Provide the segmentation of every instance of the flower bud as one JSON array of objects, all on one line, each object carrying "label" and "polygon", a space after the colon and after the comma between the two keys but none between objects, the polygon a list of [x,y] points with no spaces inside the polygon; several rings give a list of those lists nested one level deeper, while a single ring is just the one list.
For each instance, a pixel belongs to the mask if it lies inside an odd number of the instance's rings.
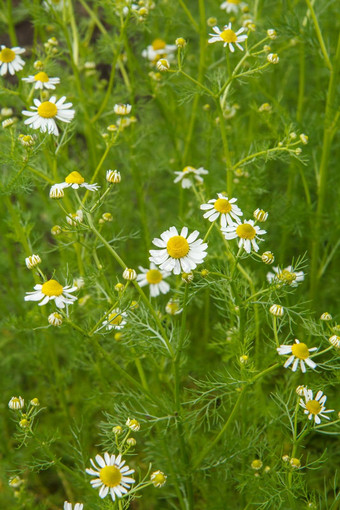
[{"label": "flower bud", "polygon": [[114,107],[114,113],[118,115],[127,115],[131,112],[132,106],[129,104],[115,104]]},{"label": "flower bud", "polygon": [[268,251],[267,251],[262,254],[261,258],[264,263],[270,265],[268,264],[272,264],[274,261],[274,256],[272,252]]},{"label": "flower bud", "polygon": [[121,173],[116,170],[108,170],[106,173],[106,181],[112,184],[116,184],[121,182]]},{"label": "flower bud", "polygon": [[161,487],[166,483],[167,477],[164,473],[159,470],[154,472],[153,472],[150,477],[151,481],[156,488],[160,488]]},{"label": "flower bud", "polygon": [[284,312],[284,308],[280,305],[275,304],[271,306],[269,310],[271,314],[278,317],[282,317]]},{"label": "flower bud", "polygon": [[8,407],[13,410],[19,410],[23,408],[24,406],[24,399],[20,396],[18,397],[12,397],[8,404]]},{"label": "flower bud", "polygon": [[135,431],[135,432],[140,430],[140,426],[139,422],[135,419],[132,419],[128,418],[126,422],[126,424],[131,430]]},{"label": "flower bud", "polygon": [[122,277],[126,280],[132,281],[136,279],[137,278],[137,274],[135,270],[130,268],[126,268],[123,273]]},{"label": "flower bud", "polygon": [[183,48],[185,47],[187,43],[185,39],[181,37],[176,39],[175,44],[176,44],[178,48]]},{"label": "flower bud", "polygon": [[274,53],[270,53],[267,57],[267,61],[272,64],[278,64],[279,62],[279,57],[278,55]]},{"label": "flower bud", "polygon": [[258,221],[260,222],[264,222],[266,221],[268,217],[268,213],[261,209],[256,209],[253,214],[254,218]]},{"label": "flower bud", "polygon": [[61,325],[63,322],[63,318],[61,314],[57,312],[54,312],[49,315],[48,320],[49,324],[56,327]]},{"label": "flower bud", "polygon": [[170,64],[168,60],[164,58],[162,58],[158,60],[156,64],[156,68],[160,71],[164,72],[169,70],[170,68]]},{"label": "flower bud", "polygon": [[41,263],[41,259],[39,255],[36,255],[34,254],[26,258],[25,259],[26,266],[28,269],[32,269]]},{"label": "flower bud", "polygon": [[273,40],[277,38],[277,34],[276,30],[272,29],[268,29],[267,32],[267,36],[271,39]]},{"label": "flower bud", "polygon": [[256,459],[252,461],[251,466],[252,469],[257,470],[261,469],[263,465],[262,461],[258,459]]}]

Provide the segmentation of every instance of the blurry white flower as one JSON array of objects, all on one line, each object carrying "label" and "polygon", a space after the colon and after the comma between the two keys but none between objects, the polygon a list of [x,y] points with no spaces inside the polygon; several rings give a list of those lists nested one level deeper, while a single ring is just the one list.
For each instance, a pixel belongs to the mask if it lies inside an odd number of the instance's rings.
[{"label": "blurry white flower", "polygon": [[246,5],[246,3],[245,3],[240,0],[225,0],[220,6],[221,9],[225,10],[227,14],[234,13],[238,13],[239,10],[243,9]]},{"label": "blurry white flower", "polygon": [[48,320],[49,324],[54,326],[56,327],[62,325],[63,321],[63,317],[60,313],[56,312],[53,312],[48,316]]},{"label": "blurry white flower", "polygon": [[34,254],[26,258],[25,259],[26,266],[28,269],[32,269],[41,263],[41,259],[39,255]]},{"label": "blurry white flower", "polygon": [[127,115],[131,112],[132,106],[129,104],[115,104],[114,107],[114,113],[118,115]]},{"label": "blurry white flower", "polygon": [[150,294],[151,297],[156,297],[160,294],[166,294],[170,289],[170,285],[164,281],[164,278],[167,278],[171,273],[167,271],[162,271],[158,270],[156,265],[150,262],[150,268],[146,269],[141,266],[138,267],[141,273],[137,275],[137,281],[141,288],[149,284]]},{"label": "blurry white flower", "polygon": [[19,410],[23,408],[24,406],[24,399],[20,396],[18,397],[12,397],[8,404],[8,407],[13,410]]},{"label": "blurry white flower", "polygon": [[166,484],[167,477],[164,473],[159,470],[157,470],[151,474],[150,478],[153,484],[156,488],[159,488]]},{"label": "blurry white flower", "polygon": [[75,212],[77,213],[72,213],[66,216],[66,220],[68,224],[72,226],[76,226],[78,223],[82,223],[83,219],[83,213],[81,209],[80,209]]},{"label": "blurry white flower", "polygon": [[132,419],[128,418],[126,422],[126,425],[133,431],[139,431],[140,429],[140,424],[136,419]]},{"label": "blurry white flower", "polygon": [[59,84],[60,83],[60,79],[61,78],[57,77],[50,78],[45,72],[41,71],[35,75],[31,75],[25,78],[22,78],[22,80],[28,83],[35,83],[34,89],[38,89],[56,89],[55,85]]},{"label": "blurry white flower", "polygon": [[125,268],[125,269],[123,272],[123,273],[122,277],[126,280],[132,281],[136,279],[137,278],[137,274],[135,270],[130,268]]},{"label": "blurry white flower", "polygon": [[292,267],[291,265],[286,268],[282,270],[278,267],[273,267],[274,273],[270,272],[267,273],[267,279],[270,284],[277,283],[282,285],[286,284],[292,287],[297,287],[300,282],[304,280],[304,271],[294,271],[293,265]]},{"label": "blurry white flower", "polygon": [[142,56],[147,59],[154,64],[160,59],[162,58],[166,59],[170,62],[174,60],[174,55],[177,49],[177,45],[168,45],[164,40],[160,39],[155,39],[146,49],[142,51]]},{"label": "blurry white flower", "polygon": [[108,170],[106,173],[106,181],[112,184],[120,183],[121,181],[121,173],[116,170]]},{"label": "blurry white flower", "polygon": [[3,76],[8,72],[12,75],[19,71],[21,71],[25,63],[19,55],[27,51],[23,48],[18,47],[8,48],[1,44],[0,59],[0,75]]},{"label": "blurry white flower", "polygon": [[105,319],[101,325],[106,326],[106,330],[110,331],[110,330],[114,329],[118,330],[123,329],[125,325],[127,322],[126,320],[127,314],[126,312],[122,312],[119,308],[116,308],[108,315],[106,321]]},{"label": "blurry white flower", "polygon": [[199,184],[203,183],[203,179],[200,175],[205,175],[210,172],[202,167],[197,169],[190,166],[186,166],[181,172],[176,171],[175,174],[177,176],[174,181],[174,183],[182,182],[181,183],[182,188],[186,189],[192,187],[193,183],[190,177],[192,177],[195,182],[196,180]]},{"label": "blurry white flower", "polygon": [[72,504],[66,501],[64,503],[64,510],[83,510],[83,504],[79,503],[76,503],[73,508],[72,505]]}]

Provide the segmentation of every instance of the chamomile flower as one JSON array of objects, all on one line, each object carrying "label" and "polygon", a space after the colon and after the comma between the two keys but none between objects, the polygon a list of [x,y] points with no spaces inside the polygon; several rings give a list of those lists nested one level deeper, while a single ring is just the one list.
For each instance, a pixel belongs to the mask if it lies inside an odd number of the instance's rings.
[{"label": "chamomile flower", "polygon": [[25,301],[41,301],[37,304],[40,306],[46,305],[50,301],[54,300],[57,307],[60,308],[64,308],[66,304],[73,304],[78,298],[70,294],[78,289],[75,287],[67,286],[63,287],[60,283],[53,279],[51,279],[42,284],[38,284],[34,286],[35,291],[31,292],[27,292],[25,297]]},{"label": "chamomile flower", "polygon": [[159,488],[166,484],[167,477],[162,471],[158,470],[154,472],[153,472],[150,477],[151,481],[154,486],[154,487]]},{"label": "chamomile flower", "polygon": [[326,407],[324,405],[327,399],[326,395],[324,395],[322,391],[318,391],[314,400],[313,397],[313,390],[305,388],[304,395],[305,401],[302,399],[300,399],[300,405],[304,410],[304,414],[308,415],[308,419],[312,421],[313,417],[316,424],[322,423],[320,417],[330,420],[330,417],[327,416],[326,413],[330,413],[335,410],[326,410]]},{"label": "chamomile flower", "polygon": [[286,361],[283,366],[286,368],[292,364],[292,370],[294,373],[297,369],[300,361],[300,367],[302,372],[305,373],[306,369],[305,362],[310,368],[315,369],[317,364],[309,358],[309,353],[317,350],[317,346],[310,349],[309,350],[306,344],[301,342],[297,339],[295,339],[296,344],[290,345],[281,345],[277,349],[278,355],[283,355],[292,354]]},{"label": "chamomile flower", "polygon": [[[80,209],[75,212],[77,213],[70,213],[70,214],[66,216],[66,220],[69,225],[73,226],[77,226],[78,223],[82,223],[83,221],[83,213],[81,209]],[[55,190],[64,192],[62,191],[64,190],[59,190],[58,188],[54,188]],[[52,192],[52,188],[53,188],[52,186],[51,190]]]},{"label": "chamomile flower", "polygon": [[80,503],[76,503],[73,508],[72,504],[66,501],[64,503],[64,510],[83,510],[83,504]]},{"label": "chamomile flower", "polygon": [[181,182],[182,189],[187,189],[192,187],[193,183],[191,177],[192,177],[194,181],[198,182],[199,184],[203,183],[203,179],[200,175],[205,175],[210,172],[202,167],[196,168],[190,166],[186,166],[183,170],[179,172],[175,172],[176,177],[174,183]]},{"label": "chamomile flower", "polygon": [[23,48],[18,47],[8,48],[1,44],[0,57],[0,75],[3,76],[9,72],[12,76],[17,72],[22,70],[25,63],[19,55],[27,51]]},{"label": "chamomile flower", "polygon": [[153,244],[161,250],[150,250],[150,256],[149,260],[159,266],[161,270],[170,271],[177,275],[183,272],[189,272],[197,267],[198,264],[202,263],[207,254],[206,250],[208,245],[198,238],[200,232],[194,231],[188,237],[188,228],[183,226],[180,235],[175,227],[169,227],[171,228],[161,234],[161,239],[157,238],[153,239]]},{"label": "chamomile flower", "polygon": [[290,265],[284,269],[280,269],[279,267],[273,267],[274,272],[268,272],[266,277],[270,284],[275,283],[283,285],[287,284],[293,287],[297,287],[300,282],[304,280],[304,271],[294,271],[294,267]]},{"label": "chamomile flower", "polygon": [[100,498],[105,498],[109,492],[113,501],[117,498],[120,498],[128,492],[135,480],[127,475],[134,474],[134,470],[129,468],[122,459],[120,454],[117,456],[104,453],[104,459],[101,455],[96,455],[95,459],[98,465],[98,467],[91,458],[90,461],[94,469],[90,468],[86,468],[86,473],[96,477],[90,481],[93,488],[98,489]]},{"label": "chamomile flower", "polygon": [[59,84],[60,83],[60,79],[59,77],[55,77],[51,78],[44,72],[42,71],[34,75],[31,75],[25,78],[22,78],[22,80],[28,83],[35,83],[34,88],[35,89],[56,89],[55,85]]},{"label": "chamomile flower", "polygon": [[147,46],[147,48],[142,51],[142,56],[150,61],[151,63],[156,64],[157,61],[162,58],[166,58],[170,61],[174,61],[174,55],[177,50],[177,45],[169,45],[163,40],[158,38],[153,41],[151,45]]},{"label": "chamomile flower", "polygon": [[210,223],[214,221],[220,217],[221,227],[226,227],[228,223],[228,225],[234,225],[235,220],[239,225],[241,222],[239,217],[243,215],[243,214],[239,207],[234,203],[238,200],[235,198],[231,198],[230,200],[221,193],[218,193],[218,198],[209,200],[207,204],[203,204],[199,207],[202,210],[208,211],[202,217],[209,219]]},{"label": "chamomile flower", "polygon": [[20,396],[18,397],[12,397],[8,404],[8,407],[13,410],[19,410],[23,408],[24,406],[24,399]]},{"label": "chamomile flower", "polygon": [[170,285],[164,281],[164,278],[167,278],[171,273],[167,271],[162,271],[158,270],[156,265],[150,262],[150,268],[146,269],[141,266],[138,267],[141,273],[137,275],[137,281],[140,287],[143,287],[149,284],[150,294],[151,297],[156,297],[162,294],[168,293],[170,289]]},{"label": "chamomile flower", "polygon": [[24,110],[22,114],[29,117],[24,123],[31,126],[34,129],[39,129],[43,133],[47,132],[50,134],[59,135],[59,131],[55,119],[59,120],[66,123],[70,123],[75,114],[75,110],[71,109],[73,103],[65,103],[66,97],[64,96],[57,101],[55,96],[53,96],[47,101],[42,102],[37,99],[34,99],[35,106],[32,106],[31,109],[36,111],[28,111]]},{"label": "chamomile flower", "polygon": [[223,42],[225,47],[228,45],[230,51],[233,52],[235,51],[233,44],[235,44],[243,52],[243,47],[239,43],[243,42],[249,37],[246,35],[239,35],[246,30],[244,27],[240,28],[236,33],[231,28],[231,23],[230,23],[224,27],[222,31],[216,26],[212,28],[215,34],[208,34],[212,36],[208,41],[208,43]]},{"label": "chamomile flower", "polygon": [[52,189],[56,189],[61,190],[65,188],[71,187],[71,188],[76,190],[80,188],[85,188],[90,191],[96,191],[101,187],[96,184],[92,184],[86,183],[84,178],[78,171],[73,171],[65,177],[65,182],[59,183],[52,186],[50,192],[53,196]]},{"label": "chamomile flower", "polygon": [[238,13],[239,10],[243,9],[246,5],[245,3],[240,0],[225,0],[220,6],[221,9],[225,10],[227,14],[234,13]]},{"label": "chamomile flower", "polygon": [[115,104],[114,107],[114,113],[118,115],[127,115],[131,112],[132,106],[129,104]]},{"label": "chamomile flower", "polygon": [[112,310],[109,315],[108,314],[106,321],[105,319],[101,325],[106,326],[106,330],[110,331],[110,330],[114,329],[118,330],[123,329],[125,325],[127,322],[126,320],[127,314],[126,312],[122,312],[119,308],[115,308],[117,309]]},{"label": "chamomile flower", "polygon": [[243,247],[246,252],[250,254],[252,247],[256,253],[260,249],[256,241],[263,241],[258,236],[266,233],[266,231],[261,229],[259,226],[255,225],[253,220],[244,220],[243,224],[237,224],[229,225],[224,228],[220,228],[227,240],[238,238],[239,240],[238,244],[239,248]]}]

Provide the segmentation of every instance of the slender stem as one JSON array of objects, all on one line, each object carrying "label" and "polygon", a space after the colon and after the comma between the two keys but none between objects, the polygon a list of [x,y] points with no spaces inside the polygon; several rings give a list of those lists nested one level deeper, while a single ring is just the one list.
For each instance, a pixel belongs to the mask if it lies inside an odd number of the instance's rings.
[{"label": "slender stem", "polygon": [[17,42],[17,38],[15,30],[15,27],[13,19],[12,6],[12,0],[7,0],[7,19],[9,36],[10,36],[11,45],[15,47],[18,43]]},{"label": "slender stem", "polygon": [[322,53],[326,63],[327,67],[332,71],[332,65],[326,48],[320,28],[314,9],[314,8],[310,0],[306,0],[306,2],[312,17],[316,33],[320,46]]},{"label": "slender stem", "polygon": [[274,337],[277,347],[281,346],[280,345],[278,337],[277,320],[277,318],[274,314],[273,319],[273,325]]},{"label": "slender stem", "polygon": [[[91,178],[90,183],[91,184],[93,184],[98,174],[98,173],[102,166],[111,148],[111,146],[110,144],[106,146],[106,147],[102,157],[101,158]],[[83,205],[85,202],[87,197],[90,192],[91,191],[87,190],[83,198]]]}]

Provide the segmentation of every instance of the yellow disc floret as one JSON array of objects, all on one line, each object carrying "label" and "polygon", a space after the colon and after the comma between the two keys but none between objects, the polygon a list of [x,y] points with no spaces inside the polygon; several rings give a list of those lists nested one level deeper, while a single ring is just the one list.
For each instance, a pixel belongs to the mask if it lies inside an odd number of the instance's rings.
[{"label": "yellow disc floret", "polygon": [[146,279],[149,284],[157,284],[161,282],[163,278],[162,274],[159,270],[155,269],[150,269],[146,274]]},{"label": "yellow disc floret", "polygon": [[307,402],[306,403],[306,407],[309,412],[315,415],[319,414],[322,408],[320,404],[317,400],[311,400]]},{"label": "yellow disc floret", "polygon": [[222,39],[224,42],[229,43],[233,43],[237,42],[237,37],[234,31],[230,29],[227,29],[220,33],[221,40]]},{"label": "yellow disc floret", "polygon": [[46,83],[50,80],[49,79],[48,75],[44,72],[39,72],[34,76],[34,80]]},{"label": "yellow disc floret", "polygon": [[81,184],[85,182],[85,180],[79,172],[75,171],[73,171],[65,178],[65,182],[69,184]]},{"label": "yellow disc floret", "polygon": [[284,283],[291,284],[295,281],[297,277],[295,273],[289,271],[285,269],[283,270],[277,274],[277,278],[283,282]]},{"label": "yellow disc floret", "polygon": [[182,171],[183,173],[187,172],[191,172],[195,170],[194,168],[190,166],[185,166],[187,167],[184,167]]},{"label": "yellow disc floret", "polygon": [[214,207],[218,212],[226,214],[230,212],[232,208],[232,207],[230,203],[227,199],[220,198],[216,200],[214,204]]},{"label": "yellow disc floret", "polygon": [[307,345],[303,343],[297,343],[292,346],[292,354],[296,357],[303,360],[308,358],[309,356],[309,351]]},{"label": "yellow disc floret", "polygon": [[0,51],[0,61],[2,61],[4,63],[9,63],[13,61],[15,59],[16,55],[14,51],[8,48],[5,48]]},{"label": "yellow disc floret", "polygon": [[236,228],[236,233],[240,238],[245,239],[250,239],[248,240],[254,239],[256,235],[256,231],[252,225],[245,223],[240,225]]},{"label": "yellow disc floret", "polygon": [[109,315],[109,323],[116,326],[119,326],[123,320],[123,319],[122,315],[117,315],[114,313],[113,313]]},{"label": "yellow disc floret", "polygon": [[57,108],[55,104],[49,101],[45,101],[40,104],[37,111],[38,111],[39,116],[45,118],[51,118],[56,116],[57,112]]},{"label": "yellow disc floret", "polygon": [[180,236],[172,236],[167,243],[167,250],[170,257],[177,259],[185,257],[188,254],[189,250],[189,244],[187,240],[182,236],[178,235]]},{"label": "yellow disc floret", "polygon": [[63,292],[63,287],[56,280],[52,279],[43,284],[42,287],[41,292],[47,296],[60,296]]},{"label": "yellow disc floret", "polygon": [[164,40],[160,39],[155,39],[152,43],[152,47],[155,51],[163,49],[166,47],[166,42]]},{"label": "yellow disc floret", "polygon": [[122,477],[121,471],[116,467],[114,466],[106,466],[100,470],[99,475],[100,478],[104,485],[108,487],[115,487],[120,484]]}]

